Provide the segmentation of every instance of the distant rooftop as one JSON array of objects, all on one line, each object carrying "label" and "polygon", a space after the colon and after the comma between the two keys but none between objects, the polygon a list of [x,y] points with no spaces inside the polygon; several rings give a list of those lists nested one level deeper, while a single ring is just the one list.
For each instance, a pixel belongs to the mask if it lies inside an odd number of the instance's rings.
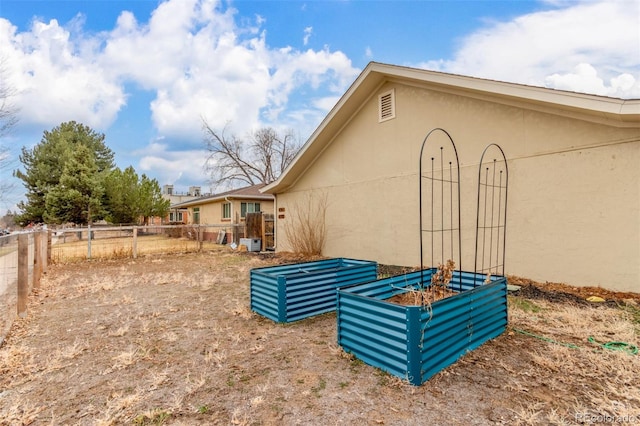
[{"label": "distant rooftop", "polygon": [[239,188],[216,194],[200,197],[196,199],[171,205],[171,207],[187,207],[200,204],[218,201],[222,199],[243,199],[266,200],[273,200],[275,196],[268,194],[263,194],[259,190],[267,185],[263,183],[255,185]]}]

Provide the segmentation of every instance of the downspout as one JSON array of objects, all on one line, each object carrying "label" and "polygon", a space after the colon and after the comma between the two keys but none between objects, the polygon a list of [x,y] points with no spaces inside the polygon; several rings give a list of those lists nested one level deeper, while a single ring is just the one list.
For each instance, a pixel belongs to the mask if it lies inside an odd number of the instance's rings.
[{"label": "downspout", "polygon": [[228,196],[225,196],[225,201],[229,202],[230,206],[230,211],[232,221],[233,219],[233,204],[231,200],[229,200]]},{"label": "downspout", "polygon": [[276,230],[277,228],[278,213],[277,202],[277,196],[278,195],[274,194],[274,222],[273,226],[274,240],[274,244],[273,248],[274,252],[276,251],[277,247],[277,236],[278,234]]},{"label": "downspout", "polygon": [[[234,227],[233,222],[234,218],[233,211],[233,202],[227,197],[229,196],[225,196],[225,201],[227,201],[230,205],[230,217],[232,225],[232,239],[234,235]],[[233,242],[235,242],[234,240]]]}]

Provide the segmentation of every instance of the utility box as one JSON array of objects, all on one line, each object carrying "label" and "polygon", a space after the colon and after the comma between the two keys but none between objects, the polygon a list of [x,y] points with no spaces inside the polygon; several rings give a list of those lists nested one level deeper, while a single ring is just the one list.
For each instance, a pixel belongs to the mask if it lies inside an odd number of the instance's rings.
[{"label": "utility box", "polygon": [[247,247],[247,251],[252,252],[260,252],[261,250],[261,239],[257,238],[240,238],[240,243],[241,245],[245,245]]}]

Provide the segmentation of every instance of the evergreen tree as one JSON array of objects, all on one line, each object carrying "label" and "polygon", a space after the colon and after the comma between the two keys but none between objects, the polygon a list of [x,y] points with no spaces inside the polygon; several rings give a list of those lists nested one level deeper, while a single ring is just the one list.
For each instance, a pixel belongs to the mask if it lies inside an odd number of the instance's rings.
[{"label": "evergreen tree", "polygon": [[140,217],[139,194],[139,178],[133,167],[129,166],[122,172],[118,167],[108,175],[105,180],[105,206],[108,212],[106,216],[106,220],[112,223],[124,224],[137,223]]},{"label": "evergreen tree", "polygon": [[[60,186],[63,172],[67,168],[67,182],[71,177],[72,170],[83,170],[83,173],[94,173],[95,179],[84,176],[83,179],[98,184],[100,179],[114,167],[114,154],[104,143],[105,136],[96,132],[87,126],[72,121],[63,123],[50,131],[45,131],[40,143],[32,149],[22,148],[20,160],[25,170],[14,171],[15,176],[22,180],[26,190],[26,202],[19,203],[20,212],[16,218],[17,222],[24,225],[30,222],[38,223],[47,220],[59,221],[66,217],[72,217],[84,224],[89,219],[87,211],[84,217],[78,213],[78,209],[96,207],[94,197],[90,196],[78,207],[64,204],[79,200],[79,194],[75,192],[63,195],[66,186]],[[79,151],[90,157],[92,164],[86,163],[76,155]],[[93,219],[100,217],[99,211],[91,214]],[[66,167],[74,156],[76,164]],[[80,191],[85,198],[88,193]],[[48,206],[56,211],[47,211]],[[48,204],[46,200],[49,195],[50,200]],[[55,189],[54,194],[48,195]],[[70,213],[75,209],[76,213]],[[100,192],[97,187],[96,193]],[[79,182],[74,182],[81,186]]]},{"label": "evergreen tree", "polygon": [[149,179],[144,173],[141,178],[138,195],[140,211],[140,215],[144,218],[144,224],[148,224],[149,217],[164,217],[169,213],[170,201],[162,197],[162,193],[158,181],[155,179]]},{"label": "evergreen tree", "polygon": [[46,223],[65,223],[88,224],[103,217],[102,198],[104,193],[103,182],[104,178],[98,171],[95,159],[88,146],[78,145],[70,155],[63,168],[58,185],[54,186],[45,196],[45,209],[43,218]]}]

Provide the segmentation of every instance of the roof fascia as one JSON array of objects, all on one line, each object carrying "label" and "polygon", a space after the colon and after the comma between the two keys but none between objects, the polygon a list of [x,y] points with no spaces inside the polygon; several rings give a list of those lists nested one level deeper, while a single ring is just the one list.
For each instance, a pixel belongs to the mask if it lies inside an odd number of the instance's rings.
[{"label": "roof fascia", "polygon": [[211,204],[222,201],[228,200],[232,200],[236,201],[241,200],[260,200],[273,201],[275,196],[268,194],[264,195],[236,195],[218,196],[210,198],[197,200],[193,200],[185,202],[172,205],[170,208],[175,208],[190,207],[207,204]]},{"label": "roof fascia", "polygon": [[[493,102],[497,102],[528,109],[541,110],[549,112],[550,107],[555,114],[566,115],[584,120],[595,121],[620,127],[638,127],[640,123],[640,99],[627,100],[538,87],[476,78],[456,75],[445,74],[429,71],[404,69],[408,71],[387,75],[387,81],[401,84],[405,84],[462,95]],[[430,78],[421,77],[417,74],[425,72]]]},{"label": "roof fascia", "polygon": [[387,81],[448,92],[494,102],[586,120],[598,122],[620,127],[640,127],[640,99],[625,100],[538,87],[425,70],[371,62],[343,95],[303,146],[294,159],[277,180],[261,189],[259,192],[273,194],[284,191],[293,185],[315,161],[318,155],[324,151],[363,105],[365,101],[375,94],[375,90]]},{"label": "roof fascia", "polygon": [[[296,155],[293,160],[276,181],[275,181],[259,190],[263,193],[275,194],[293,185],[299,176],[303,174],[314,161],[317,156],[323,151],[351,119],[355,113],[363,107],[364,101],[372,96],[375,91],[384,81],[384,76],[375,72],[377,63],[371,62],[352,84],[329,112]],[[329,139],[321,146],[313,142],[325,139]],[[352,107],[354,114],[350,112]]]}]

